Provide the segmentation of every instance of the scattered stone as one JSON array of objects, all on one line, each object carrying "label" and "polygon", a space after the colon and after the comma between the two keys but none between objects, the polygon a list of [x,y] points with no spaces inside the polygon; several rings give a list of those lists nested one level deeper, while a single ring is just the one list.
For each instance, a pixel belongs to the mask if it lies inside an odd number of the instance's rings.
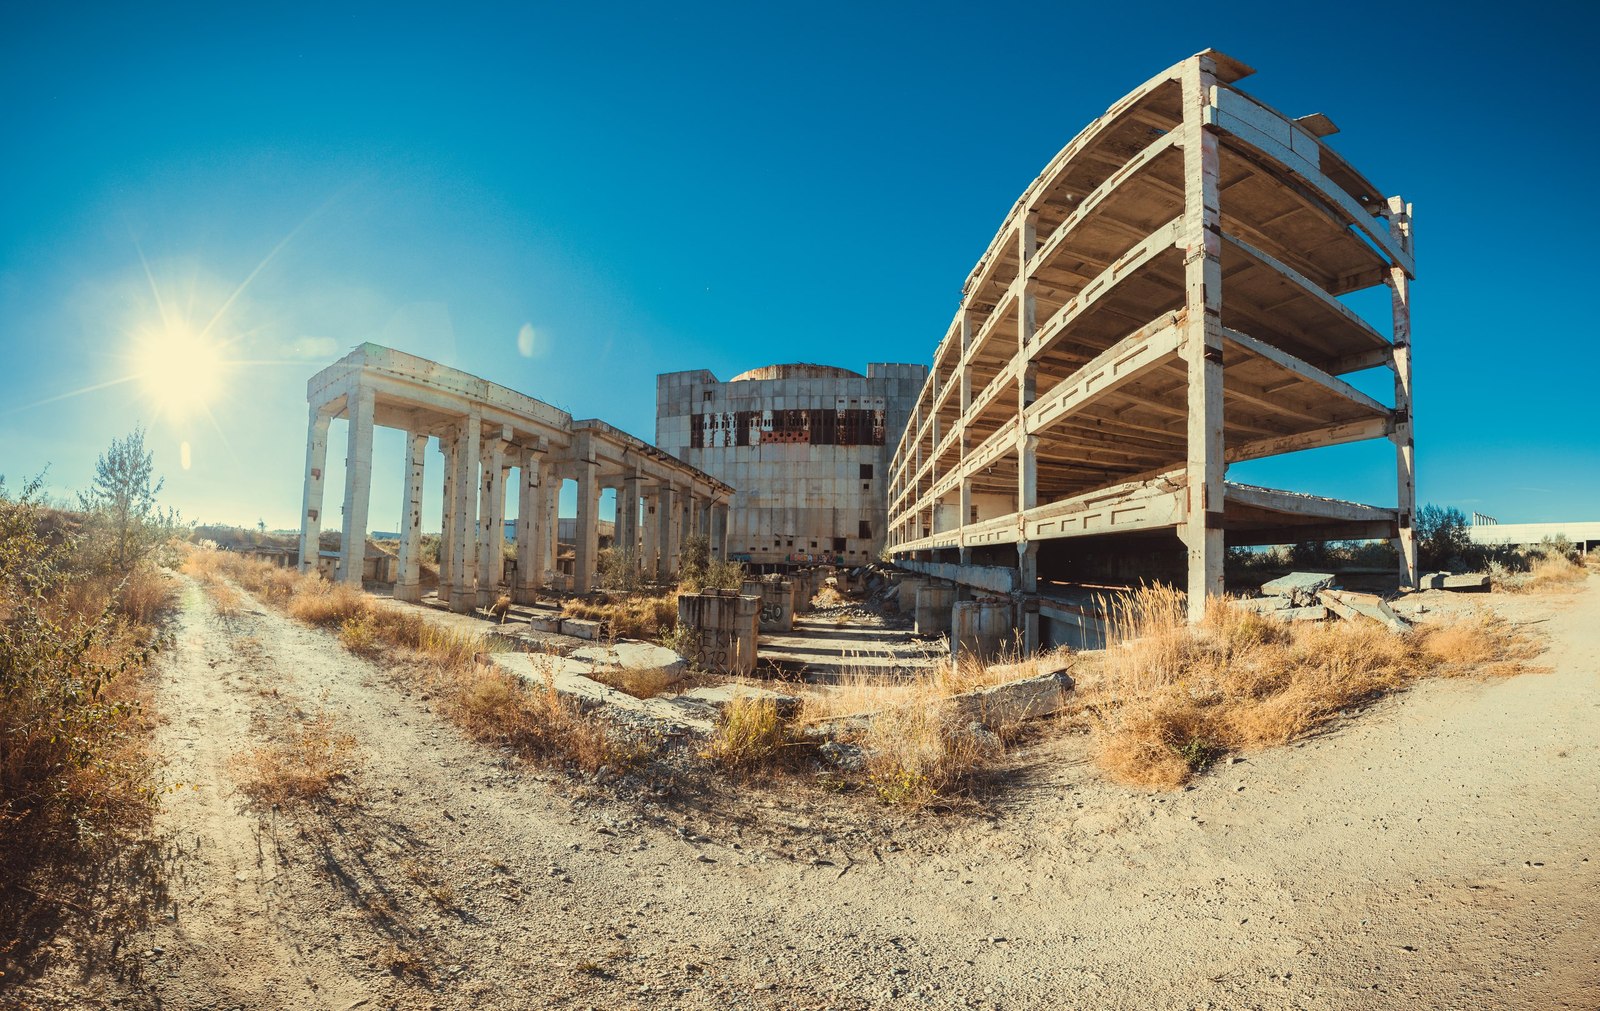
[{"label": "scattered stone", "polygon": [[859,746],[839,741],[826,741],[818,747],[819,756],[829,765],[846,772],[860,772],[865,766],[865,754]]}]

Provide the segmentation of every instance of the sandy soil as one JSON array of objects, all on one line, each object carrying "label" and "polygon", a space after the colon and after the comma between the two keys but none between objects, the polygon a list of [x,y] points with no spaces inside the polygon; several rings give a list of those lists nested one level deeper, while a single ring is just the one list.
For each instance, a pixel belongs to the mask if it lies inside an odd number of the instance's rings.
[{"label": "sandy soil", "polygon": [[[76,1007],[417,1009],[526,1007],[1357,1008],[1600,1008],[1600,591],[1593,576],[1583,593],[1533,598],[1418,597],[1434,610],[1493,606],[1549,636],[1548,672],[1502,681],[1437,681],[1380,704],[1313,740],[1220,766],[1187,791],[1150,795],[1105,783],[1089,763],[1083,738],[1057,735],[1014,756],[1006,787],[985,814],[903,818],[855,799],[752,792],[744,805],[682,795],[619,801],[559,774],[541,774],[465,738],[399,675],[347,654],[333,638],[261,608],[224,619],[192,585],[157,700],[167,717],[159,743],[176,789],[160,817],[174,848],[169,904],[141,945],[137,978],[54,978],[31,987],[34,999]],[[322,710],[359,738],[362,770],[324,802],[259,810],[236,791],[235,756]]]}]

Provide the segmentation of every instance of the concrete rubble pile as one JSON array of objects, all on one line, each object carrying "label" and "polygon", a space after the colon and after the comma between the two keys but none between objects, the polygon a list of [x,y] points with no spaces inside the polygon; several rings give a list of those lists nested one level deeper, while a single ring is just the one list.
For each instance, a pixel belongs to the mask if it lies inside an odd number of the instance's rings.
[{"label": "concrete rubble pile", "polygon": [[1377,595],[1343,590],[1335,586],[1336,577],[1330,573],[1296,572],[1262,584],[1260,597],[1234,600],[1234,606],[1285,621],[1322,621],[1335,617],[1345,620],[1354,620],[1359,617],[1371,618],[1396,632],[1410,631],[1411,623],[1393,611],[1383,599]]}]

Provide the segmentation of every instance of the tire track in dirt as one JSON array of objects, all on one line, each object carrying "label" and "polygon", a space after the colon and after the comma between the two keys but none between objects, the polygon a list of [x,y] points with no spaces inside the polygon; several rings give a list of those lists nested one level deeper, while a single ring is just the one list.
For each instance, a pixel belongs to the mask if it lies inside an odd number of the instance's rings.
[{"label": "tire track in dirt", "polygon": [[[156,824],[169,841],[170,905],[153,939],[147,979],[166,1007],[185,1008],[252,1006],[267,992],[286,1005],[316,1006],[340,1004],[342,994],[357,992],[354,980],[292,942],[297,922],[279,870],[262,844],[261,816],[246,807],[234,780],[234,757],[257,741],[291,682],[237,629],[249,619],[224,617],[194,584],[187,583],[175,641],[156,692],[156,705],[166,720],[156,733],[157,753],[165,758],[165,777],[171,785]],[[257,687],[271,682],[278,695]]]}]

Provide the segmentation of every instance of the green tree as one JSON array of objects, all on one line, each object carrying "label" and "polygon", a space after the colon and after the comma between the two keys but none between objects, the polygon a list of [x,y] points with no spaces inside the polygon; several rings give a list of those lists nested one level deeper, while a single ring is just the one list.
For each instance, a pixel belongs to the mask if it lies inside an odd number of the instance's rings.
[{"label": "green tree", "polygon": [[1459,509],[1428,504],[1417,510],[1414,528],[1419,566],[1425,572],[1449,568],[1452,564],[1459,565],[1473,550],[1468,534],[1466,517]]},{"label": "green tree", "polygon": [[79,496],[79,506],[85,514],[88,538],[87,555],[94,567],[125,573],[151,554],[175,532],[178,525],[177,513],[160,511],[155,501],[165,482],[153,474],[152,454],[145,449],[143,426],[138,426],[122,439],[114,439],[107,451],[98,458],[95,477],[90,489]]}]

